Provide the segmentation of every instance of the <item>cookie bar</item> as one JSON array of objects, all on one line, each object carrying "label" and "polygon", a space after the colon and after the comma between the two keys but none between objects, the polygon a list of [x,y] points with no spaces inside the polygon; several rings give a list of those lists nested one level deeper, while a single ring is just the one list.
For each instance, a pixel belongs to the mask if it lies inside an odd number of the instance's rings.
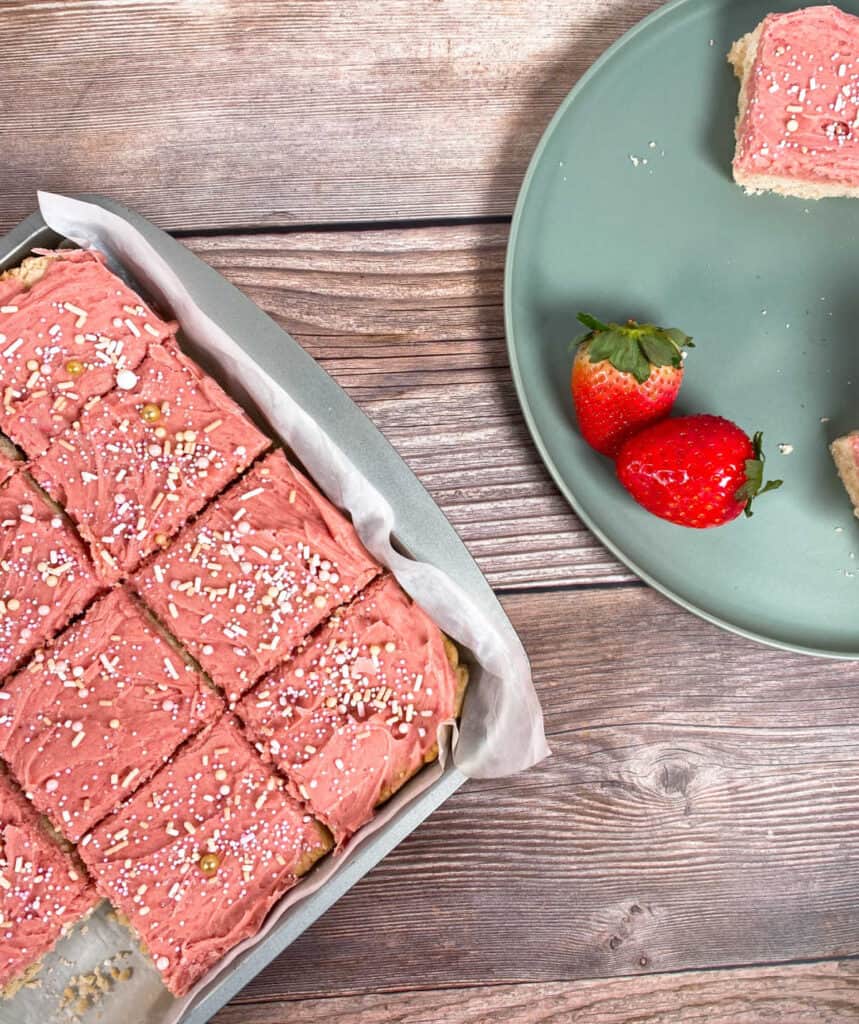
[{"label": "cookie bar", "polygon": [[160,319],[130,288],[108,270],[100,253],[74,250],[48,253],[25,260],[22,267],[6,272],[0,281],[0,427],[32,458],[42,453],[51,439],[71,425],[89,398],[107,393],[142,361],[149,343],[169,339],[176,326]]},{"label": "cookie bar", "polygon": [[753,31],[735,42],[728,57],[740,81],[739,112],[736,127],[736,149],[733,165],[734,180],[749,192],[769,191],[805,199],[859,195],[859,18],[828,5],[768,15]]},{"label": "cookie bar", "polygon": [[98,890],[123,913],[148,950],[167,987],[176,995],[183,994],[229,950],[258,931],[269,909],[331,846],[329,834],[284,792],[284,782],[265,765],[228,715],[180,750],[174,760],[81,841],[80,852],[95,879]]},{"label": "cookie bar", "polygon": [[136,568],[143,557],[168,542],[184,522],[248,466],[270,443],[222,389],[174,346],[153,345],[144,361],[107,395],[88,404],[74,427],[55,439],[46,453],[33,463],[32,472],[39,483],[68,511],[92,549],[95,566],[107,583]]},{"label": "cookie bar", "polygon": [[352,524],[278,451],[271,453],[236,486],[223,495],[166,550],[133,579],[137,590],[233,702],[290,651],[330,613],[362,588],[381,570],[361,544]]},{"label": "cookie bar", "polygon": [[95,597],[101,587],[85,549],[64,517],[52,507],[22,473],[16,473],[0,490],[0,679],[41,644],[57,633]]},{"label": "cookie bar", "polygon": [[29,665],[7,682],[0,695],[0,752],[36,806],[69,841],[75,841],[145,781],[169,758],[180,744],[224,712],[223,703],[195,668],[191,667],[153,626],[134,598],[117,589],[91,606],[84,617],[33,657]]},{"label": "cookie bar", "polygon": [[343,842],[373,816],[374,808],[392,794],[426,762],[436,758],[438,725],[458,714],[468,676],[454,646],[388,574],[376,580],[349,605],[333,614],[292,658],[269,675],[239,702],[236,710],[259,749],[289,778],[290,790]]},{"label": "cookie bar", "polygon": [[53,948],[58,939],[80,919],[91,911],[97,901],[95,890],[74,860],[47,833],[37,813],[6,773],[0,771],[0,994],[9,998],[37,969],[39,959]]}]

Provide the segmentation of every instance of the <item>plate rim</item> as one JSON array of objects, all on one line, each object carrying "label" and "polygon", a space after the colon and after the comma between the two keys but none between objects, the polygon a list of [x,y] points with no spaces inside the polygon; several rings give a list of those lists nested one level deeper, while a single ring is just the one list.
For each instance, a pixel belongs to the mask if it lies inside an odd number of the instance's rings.
[{"label": "plate rim", "polygon": [[713,613],[682,596],[651,575],[609,538],[591,515],[584,510],[552,458],[537,426],[525,388],[518,358],[513,324],[512,289],[519,231],[532,185],[546,148],[568,110],[591,80],[640,34],[650,30],[655,23],[681,8],[703,5],[708,0],[669,0],[631,27],[601,54],[575,83],[561,102],[542,134],[532,155],[521,184],[512,216],[505,258],[503,293],[505,342],[518,402],[528,431],[542,462],[565,499],[582,522],[607,550],[646,584],[676,604],[700,618],[728,632],[776,649],[798,654],[844,661],[859,661],[859,649],[851,652],[792,642],[747,628]]}]

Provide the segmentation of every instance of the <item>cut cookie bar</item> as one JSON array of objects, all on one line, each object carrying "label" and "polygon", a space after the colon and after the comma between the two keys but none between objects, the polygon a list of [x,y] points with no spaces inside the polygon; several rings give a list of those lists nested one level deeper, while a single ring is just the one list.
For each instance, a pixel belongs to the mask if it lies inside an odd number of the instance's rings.
[{"label": "cut cookie bar", "polygon": [[33,657],[28,666],[7,682],[0,695],[0,752],[33,802],[70,841],[77,842],[81,836],[153,774],[185,740],[223,713],[223,703],[195,668],[188,665],[151,623],[134,598],[117,589],[91,606],[83,618]]},{"label": "cut cookie bar", "polygon": [[68,511],[91,548],[97,569],[108,583],[135,569],[143,557],[169,541],[183,523],[251,463],[270,443],[217,384],[173,346],[154,345],[146,359],[109,394],[88,404],[76,425],[55,440],[46,453],[33,463],[32,472],[39,483]]},{"label": "cut cookie bar", "polygon": [[284,782],[267,768],[228,715],[180,750],[174,760],[83,840],[79,851],[95,877],[97,889],[120,909],[145,945],[171,993],[182,995],[240,941],[256,934],[271,906],[331,847],[330,835],[284,792]]},{"label": "cut cookie bar", "polygon": [[237,706],[237,712],[261,750],[289,778],[291,790],[342,842],[372,817],[375,807],[391,795],[426,762],[436,758],[438,725],[458,714],[468,677],[454,646],[388,574],[375,581],[348,606],[337,611],[290,659],[258,684]]},{"label": "cut cookie bar", "polygon": [[82,869],[47,833],[39,816],[7,774],[0,770],[0,995],[10,997],[37,971],[39,959],[52,949],[59,938],[92,909],[97,901],[96,893]]},{"label": "cut cookie bar", "polygon": [[21,267],[6,272],[0,281],[0,427],[32,458],[42,453],[51,439],[71,425],[88,399],[113,389],[121,374],[133,371],[143,358],[149,343],[170,338],[176,325],[164,322],[123,282],[108,270],[100,253],[73,250],[50,253],[26,259]]},{"label": "cut cookie bar", "polygon": [[94,598],[101,587],[84,547],[65,518],[52,507],[22,473],[16,473],[0,490],[0,679],[36,648],[60,630]]},{"label": "cut cookie bar", "polygon": [[859,19],[832,6],[822,6],[769,15],[754,30],[734,43],[728,58],[741,82],[733,170],[735,180],[749,192],[771,191],[808,200],[832,196],[859,196]]}]

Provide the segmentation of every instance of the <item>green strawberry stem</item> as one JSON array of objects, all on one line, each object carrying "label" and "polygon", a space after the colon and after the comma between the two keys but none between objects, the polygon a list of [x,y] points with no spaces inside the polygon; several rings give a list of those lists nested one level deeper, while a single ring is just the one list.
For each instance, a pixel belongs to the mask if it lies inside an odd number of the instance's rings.
[{"label": "green strawberry stem", "polygon": [[590,332],[576,343],[588,346],[588,357],[593,364],[607,360],[617,371],[632,374],[641,385],[647,381],[654,367],[669,366],[679,368],[682,364],[684,347],[694,347],[692,338],[676,328],[665,329],[652,324],[640,324],[630,319],[627,324],[605,323],[586,313],[578,313],[578,319]]},{"label": "green strawberry stem", "polygon": [[735,499],[740,502],[745,502],[744,513],[746,517],[751,518],[753,514],[752,507],[753,499],[782,486],[783,480],[773,480],[763,483],[764,466],[766,459],[762,449],[763,432],[756,432],[753,437],[754,458],[745,461],[746,482],[738,490],[735,495]]}]

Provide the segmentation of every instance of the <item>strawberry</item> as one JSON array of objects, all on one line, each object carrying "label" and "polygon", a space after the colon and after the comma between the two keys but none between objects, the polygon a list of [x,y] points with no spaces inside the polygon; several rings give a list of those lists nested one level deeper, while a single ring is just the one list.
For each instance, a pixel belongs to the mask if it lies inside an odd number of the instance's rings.
[{"label": "strawberry", "polygon": [[752,439],[737,425],[721,417],[709,415],[695,415],[665,419],[646,428],[625,442],[617,458],[616,469],[620,481],[638,503],[655,515],[682,526],[700,528],[719,526],[734,519],[742,512],[751,517],[752,499],[782,485],[781,479],[763,484],[764,457],[761,446],[763,436],[757,432]]},{"label": "strawberry", "polygon": [[630,320],[627,325],[605,324],[586,314],[579,314],[578,319],[591,330],[578,344],[571,375],[572,396],[582,437],[596,450],[612,458],[616,456],[624,440],[643,427],[668,415],[674,403],[683,378],[683,347],[694,347],[691,338],[676,328],[664,329],[651,324],[640,324]]}]

